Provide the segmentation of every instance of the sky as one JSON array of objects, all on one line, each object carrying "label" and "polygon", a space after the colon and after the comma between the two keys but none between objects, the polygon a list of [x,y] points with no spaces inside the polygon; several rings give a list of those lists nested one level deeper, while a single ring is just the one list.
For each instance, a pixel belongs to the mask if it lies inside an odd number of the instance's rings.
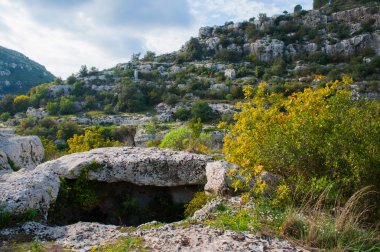
[{"label": "sky", "polygon": [[199,0],[0,0],[0,45],[20,52],[44,66],[55,75],[64,78],[79,71],[81,65],[94,66],[100,69],[105,69],[130,60],[132,54],[140,52],[144,55],[146,51],[153,51],[157,54],[167,53],[178,50],[191,37],[196,37],[201,26],[223,25],[227,20],[236,22],[246,20],[252,17],[257,17],[259,13],[265,13],[269,16],[282,13],[285,9],[291,13],[295,5],[300,4],[307,10],[312,8],[312,0]]}]

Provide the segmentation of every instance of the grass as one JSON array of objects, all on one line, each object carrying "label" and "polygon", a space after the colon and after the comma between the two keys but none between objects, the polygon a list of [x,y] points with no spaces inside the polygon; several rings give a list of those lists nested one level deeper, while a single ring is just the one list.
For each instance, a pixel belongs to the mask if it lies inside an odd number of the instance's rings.
[{"label": "grass", "polygon": [[205,192],[197,192],[194,196],[192,200],[185,205],[185,209],[184,214],[188,217],[193,215],[196,211],[200,209],[205,205],[213,198],[215,197],[208,195],[207,196]]},{"label": "grass", "polygon": [[126,238],[122,238],[115,242],[98,248],[93,248],[92,251],[95,252],[124,252],[137,251],[142,252],[146,251],[143,247],[144,243],[144,239],[140,237],[128,237]]},{"label": "grass", "polygon": [[151,224],[147,223],[149,224],[144,224],[140,226],[139,227],[139,228],[147,230],[155,228],[158,228],[166,224],[160,222],[156,222]]},{"label": "grass", "polygon": [[243,208],[237,209],[227,207],[217,210],[210,219],[205,221],[206,225],[224,230],[245,231],[250,231],[257,234],[261,234],[284,238],[311,249],[330,251],[380,251],[380,234],[375,227],[369,227],[363,224],[365,214],[369,212],[370,208],[361,202],[372,193],[370,189],[366,187],[356,193],[341,207],[337,205],[332,208],[323,204],[326,194],[322,194],[319,200],[313,205],[298,207],[288,207],[283,209],[279,209],[272,206],[270,202],[265,200],[256,202],[253,209],[247,209]]}]

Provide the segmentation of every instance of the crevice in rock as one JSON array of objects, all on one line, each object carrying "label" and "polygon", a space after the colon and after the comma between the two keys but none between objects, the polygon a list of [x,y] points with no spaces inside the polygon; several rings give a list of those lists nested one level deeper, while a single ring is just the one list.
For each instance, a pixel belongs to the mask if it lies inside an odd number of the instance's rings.
[{"label": "crevice in rock", "polygon": [[65,179],[61,181],[60,190],[56,201],[48,213],[48,223],[56,225],[66,225],[75,223],[79,221],[128,226],[135,226],[155,220],[156,221],[168,223],[180,220],[184,218],[184,214],[185,204],[192,199],[195,193],[202,190],[203,186],[181,186],[169,187],[147,186],[138,186],[134,184],[125,182],[110,183],[95,181],[83,180],[71,180]]}]

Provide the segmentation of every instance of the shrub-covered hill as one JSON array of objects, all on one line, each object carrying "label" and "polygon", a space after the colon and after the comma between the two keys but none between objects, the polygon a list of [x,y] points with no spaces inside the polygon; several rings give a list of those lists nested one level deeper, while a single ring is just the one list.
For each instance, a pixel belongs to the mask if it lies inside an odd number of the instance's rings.
[{"label": "shrub-covered hill", "polygon": [[51,73],[46,70],[45,67],[30,59],[24,55],[16,51],[5,48],[0,46],[0,96],[7,93],[17,94],[26,92],[32,87],[43,83],[52,81],[54,77]]}]

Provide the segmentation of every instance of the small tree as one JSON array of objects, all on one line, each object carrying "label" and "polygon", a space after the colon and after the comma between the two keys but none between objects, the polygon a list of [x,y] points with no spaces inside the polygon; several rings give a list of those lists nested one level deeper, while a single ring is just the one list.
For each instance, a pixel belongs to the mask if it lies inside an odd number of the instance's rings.
[{"label": "small tree", "polygon": [[82,65],[79,71],[79,75],[80,77],[84,77],[88,76],[88,70],[86,65]]},{"label": "small tree", "polygon": [[156,55],[155,52],[151,51],[147,51],[144,57],[143,56],[143,61],[153,61]]},{"label": "small tree", "polygon": [[295,6],[294,9],[294,13],[297,14],[297,15],[301,13],[303,9],[301,5],[299,4]]},{"label": "small tree", "polygon": [[265,22],[267,19],[267,14],[265,13],[259,13],[259,14],[258,18],[261,23]]}]

